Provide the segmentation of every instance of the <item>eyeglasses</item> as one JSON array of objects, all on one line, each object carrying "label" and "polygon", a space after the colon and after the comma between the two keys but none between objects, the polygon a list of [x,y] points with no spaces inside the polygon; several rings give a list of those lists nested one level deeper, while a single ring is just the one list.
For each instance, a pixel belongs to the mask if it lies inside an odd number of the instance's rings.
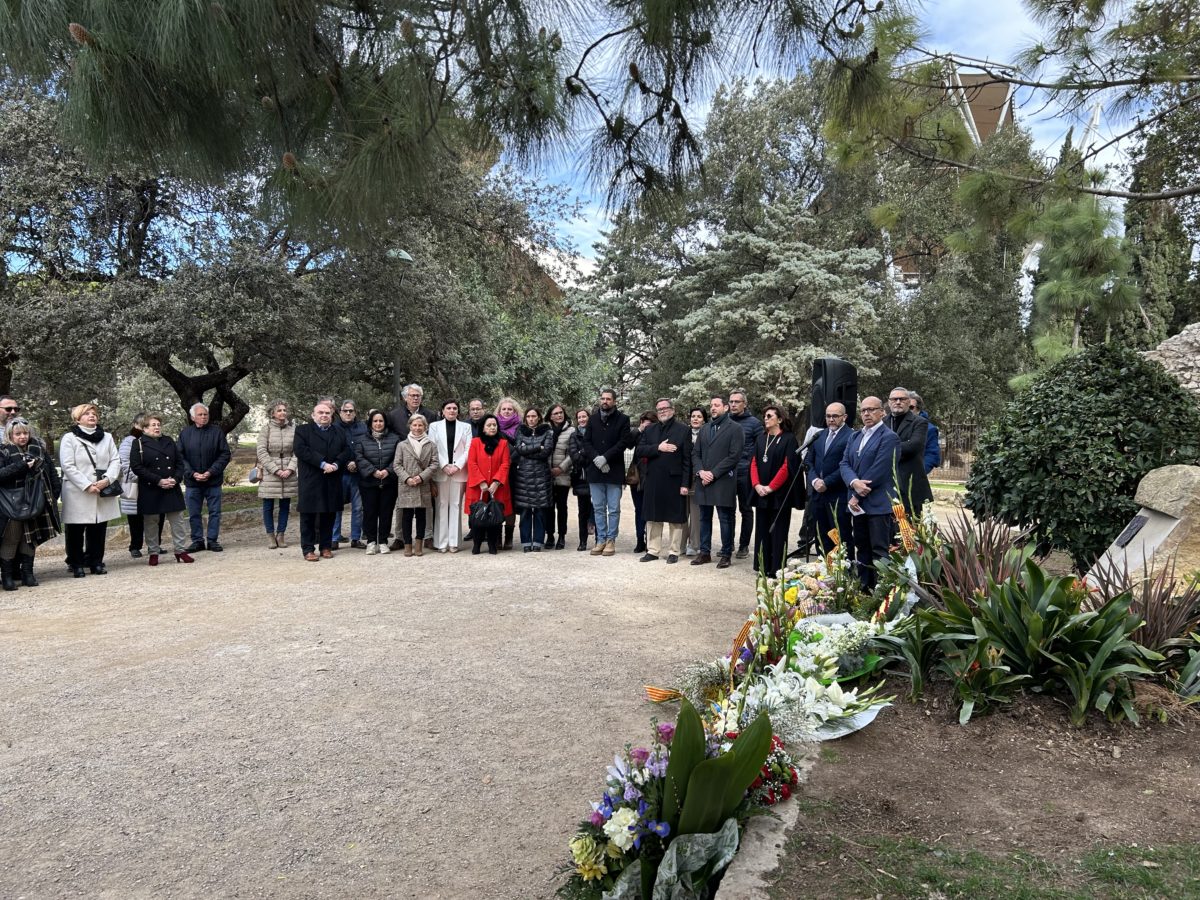
[{"label": "eyeglasses", "polygon": [[669,406],[665,406],[663,407],[656,407],[657,412],[669,411],[674,408]]},{"label": "eyeglasses", "polygon": [[764,413],[763,417],[766,418],[775,418],[777,417],[775,413],[773,412],[767,411],[769,412]]},{"label": "eyeglasses", "polygon": [[894,397],[889,397],[889,402],[908,402],[910,398],[906,396],[898,396]]},{"label": "eyeglasses", "polygon": [[9,413],[15,413],[21,411],[21,406],[8,406],[6,407],[0,407],[4,412]]},{"label": "eyeglasses", "polygon": [[342,408],[341,411],[343,413],[354,413],[357,411],[353,408]]}]

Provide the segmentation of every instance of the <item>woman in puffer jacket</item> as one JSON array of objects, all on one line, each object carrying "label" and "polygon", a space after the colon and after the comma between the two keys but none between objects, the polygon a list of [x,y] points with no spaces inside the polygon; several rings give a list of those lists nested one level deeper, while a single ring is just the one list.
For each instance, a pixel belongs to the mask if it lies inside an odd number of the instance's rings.
[{"label": "woman in puffer jacket", "polygon": [[371,409],[366,416],[368,432],[354,442],[353,448],[363,508],[363,534],[367,543],[366,554],[385,554],[389,552],[387,538],[398,496],[399,479],[393,468],[400,436],[389,428],[386,413],[378,409]]},{"label": "woman in puffer jacket", "polygon": [[545,536],[544,521],[545,511],[553,502],[553,479],[551,471],[551,460],[555,443],[555,435],[550,426],[544,423],[538,410],[531,408],[525,412],[523,422],[518,428],[512,446],[512,487],[513,505],[520,515],[520,537],[524,552],[541,552]]}]

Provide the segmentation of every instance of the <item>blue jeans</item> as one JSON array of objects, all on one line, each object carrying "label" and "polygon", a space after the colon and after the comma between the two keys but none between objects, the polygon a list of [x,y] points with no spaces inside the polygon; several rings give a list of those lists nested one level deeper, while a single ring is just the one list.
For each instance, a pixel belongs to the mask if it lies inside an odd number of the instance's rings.
[{"label": "blue jeans", "polygon": [[[286,531],[289,517],[291,498],[283,498],[279,499],[262,499],[262,514],[264,527],[268,535],[282,533]],[[276,528],[274,513],[276,504],[278,502],[278,524]]]},{"label": "blue jeans", "polygon": [[[350,537],[351,541],[360,541],[362,536],[363,509],[361,499],[359,478],[357,473],[347,473],[342,474],[343,496],[351,506],[351,514]],[[343,512],[339,511],[336,516],[333,528],[332,541],[337,542],[343,541],[342,531],[343,519]]]},{"label": "blue jeans", "polygon": [[531,546],[540,547],[544,545],[545,532],[544,527],[544,515],[545,511],[541,508],[531,508],[525,507],[520,509],[520,541],[523,547]]},{"label": "blue jeans", "polygon": [[618,535],[620,516],[620,508],[622,484],[590,483],[589,486],[596,526],[595,540],[598,546],[610,540],[615,541]]},{"label": "blue jeans", "polygon": [[[735,507],[717,506],[716,510],[719,522],[722,548],[717,555],[727,557],[732,555],[732,550],[734,527]],[[712,516],[714,506],[700,505],[700,541],[699,552],[711,555],[712,535]]]},{"label": "blue jeans", "polygon": [[222,499],[222,486],[219,480],[215,484],[186,486],[185,501],[188,512],[192,543],[200,543],[205,541],[204,525],[201,513],[203,505],[207,504],[208,513],[207,542],[218,541],[220,528]]}]

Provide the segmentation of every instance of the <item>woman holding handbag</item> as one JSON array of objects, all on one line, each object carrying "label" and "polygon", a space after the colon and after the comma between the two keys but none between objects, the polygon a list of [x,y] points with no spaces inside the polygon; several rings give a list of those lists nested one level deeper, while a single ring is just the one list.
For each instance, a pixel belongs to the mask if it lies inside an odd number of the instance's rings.
[{"label": "woman holding handbag", "polygon": [[[282,400],[275,400],[267,405],[268,421],[259,432],[256,444],[256,459],[259,472],[258,496],[261,501],[263,522],[266,531],[268,549],[287,548],[285,535],[292,501],[298,494],[297,462],[293,452],[295,425],[290,419],[289,406]],[[274,516],[278,505],[278,519]]]},{"label": "woman holding handbag", "polygon": [[[488,414],[481,421],[478,436],[473,439],[469,452],[467,465],[468,477],[464,505],[469,516],[473,504],[483,501],[494,500],[500,504],[506,517],[513,515],[509,482],[510,460],[509,442],[501,433],[496,415]],[[489,554],[497,555],[503,521],[484,528],[472,526],[473,547],[472,554],[479,555],[483,540],[487,541]]]},{"label": "woman holding handbag", "polygon": [[176,562],[193,563],[193,559],[186,551],[190,538],[190,528],[185,524],[183,512],[186,507],[181,488],[183,477],[183,464],[181,452],[175,440],[162,432],[162,416],[150,412],[145,418],[142,436],[135,441],[130,452],[130,467],[139,480],[138,508],[148,526],[147,539],[150,566],[157,566],[161,549],[161,537],[164,523],[170,526]]},{"label": "woman holding handbag", "polygon": [[71,412],[74,425],[62,437],[59,443],[59,460],[62,471],[62,519],[64,523],[67,564],[76,578],[86,577],[85,567],[96,575],[107,574],[104,558],[107,527],[109,521],[119,516],[120,474],[120,458],[117,446],[111,435],[99,427],[99,409],[94,403],[76,405]]},{"label": "woman holding handbag", "polygon": [[56,535],[61,530],[54,505],[62,487],[53,463],[27,421],[19,417],[8,421],[3,433],[3,442],[0,446],[0,576],[4,591],[16,590],[16,578],[19,573],[23,586],[30,587],[37,586],[38,582],[33,573],[35,547]]}]

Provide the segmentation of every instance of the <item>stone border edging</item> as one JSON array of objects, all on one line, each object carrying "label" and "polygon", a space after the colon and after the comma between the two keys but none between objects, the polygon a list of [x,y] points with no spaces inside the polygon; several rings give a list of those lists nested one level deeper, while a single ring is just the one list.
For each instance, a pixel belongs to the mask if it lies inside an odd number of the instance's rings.
[{"label": "stone border edging", "polygon": [[808,774],[817,762],[819,744],[815,743],[806,747],[802,756],[798,755],[795,760],[799,778],[792,798],[771,808],[773,814],[755,816],[746,825],[737,851],[722,879],[713,900],[768,900],[768,890],[771,884],[767,877],[779,867],[789,834],[798,820],[800,809],[797,800],[801,787],[807,780]]}]

